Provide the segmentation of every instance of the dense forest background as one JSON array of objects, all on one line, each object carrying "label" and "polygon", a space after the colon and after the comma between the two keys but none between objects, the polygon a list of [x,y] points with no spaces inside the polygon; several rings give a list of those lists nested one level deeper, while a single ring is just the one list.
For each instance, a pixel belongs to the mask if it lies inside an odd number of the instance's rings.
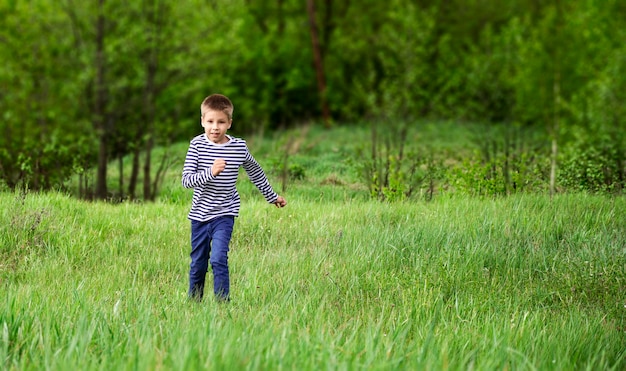
[{"label": "dense forest background", "polygon": [[100,199],[108,198],[107,165],[118,158],[132,156],[132,170],[121,177],[130,197],[134,197],[139,186],[145,199],[155,198],[155,169],[161,165],[151,160],[152,149],[187,140],[199,132],[199,105],[204,97],[217,91],[232,97],[235,104],[234,133],[262,133],[315,121],[328,127],[379,121],[411,123],[417,120],[452,120],[459,123],[480,122],[495,128],[531,129],[545,133],[546,157],[551,159],[551,190],[554,190],[556,162],[561,157],[561,166],[571,168],[569,181],[591,191],[623,191],[626,163],[626,1],[539,0],[325,0],[139,1],[99,0],[0,0],[0,182],[5,189],[45,190],[58,187],[70,177],[91,173],[95,181],[86,184],[81,194]]}]

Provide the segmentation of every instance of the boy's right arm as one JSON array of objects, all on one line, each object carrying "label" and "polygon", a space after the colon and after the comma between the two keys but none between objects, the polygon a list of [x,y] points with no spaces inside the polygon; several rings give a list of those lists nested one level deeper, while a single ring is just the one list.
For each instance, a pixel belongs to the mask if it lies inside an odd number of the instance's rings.
[{"label": "boy's right arm", "polygon": [[211,181],[216,178],[212,173],[212,168],[210,167],[201,171],[198,171],[198,157],[199,155],[196,147],[191,143],[185,159],[182,175],[182,185],[186,188],[195,188]]}]

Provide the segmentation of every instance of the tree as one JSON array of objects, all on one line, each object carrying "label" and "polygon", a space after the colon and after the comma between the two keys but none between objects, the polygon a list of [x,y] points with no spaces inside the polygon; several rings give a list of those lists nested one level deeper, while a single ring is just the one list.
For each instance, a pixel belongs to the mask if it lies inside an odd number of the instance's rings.
[{"label": "tree", "polygon": [[108,155],[109,131],[109,122],[110,115],[107,110],[108,88],[105,73],[106,73],[105,28],[106,19],[104,5],[106,0],[98,0],[97,13],[95,25],[95,51],[93,64],[95,72],[93,87],[93,111],[92,122],[98,138],[99,146],[95,196],[100,199],[104,199],[108,197],[107,186],[107,167],[109,159]]},{"label": "tree", "polygon": [[571,47],[575,45],[583,49],[577,30],[571,27],[570,17],[579,9],[573,4],[564,5],[558,0],[554,5],[546,6],[537,22],[527,17],[523,20],[526,30],[518,51],[518,61],[513,84],[516,94],[514,116],[523,123],[543,125],[546,129],[551,144],[549,186],[550,194],[554,194],[556,190],[558,148],[562,133],[567,131],[574,121],[570,107],[572,99],[587,78],[579,73],[577,67],[582,61],[578,58],[581,50]]},{"label": "tree", "polygon": [[[624,178],[624,111],[623,2],[610,0],[603,3],[524,0],[506,2],[477,0],[302,1],[292,0],[235,0],[229,1],[181,0],[175,6],[164,0],[119,1],[31,0],[0,3],[0,90],[0,178],[9,189],[22,185],[41,190],[62,186],[76,173],[85,196],[153,199],[168,158],[158,164],[152,149],[198,134],[198,105],[206,95],[219,91],[232,97],[235,103],[234,134],[286,127],[310,120],[362,121],[409,122],[423,118],[480,121],[544,128],[546,144],[541,155],[552,160],[552,190],[566,180],[556,166],[566,161],[569,170],[583,162],[600,164],[603,182]],[[112,190],[108,169],[110,160],[118,160],[118,191]],[[574,161],[574,153],[589,142],[594,143],[587,157]],[[590,178],[580,170],[577,178]]]},{"label": "tree", "polygon": [[317,24],[315,6],[314,0],[307,0],[307,11],[309,22],[310,33],[311,37],[312,51],[317,80],[318,91],[322,113],[322,117],[326,127],[330,127],[330,113],[326,97],[326,80],[324,70],[324,65],[322,53],[320,45],[318,28]]},{"label": "tree", "polygon": [[561,156],[563,162],[560,181],[571,188],[592,191],[620,191],[626,187],[626,123],[624,119],[626,112],[623,103],[626,99],[626,79],[624,78],[626,69],[626,49],[622,41],[626,36],[624,32],[626,8],[623,2],[609,1],[602,4],[588,3],[571,17],[572,28],[579,30],[580,43],[576,48],[579,62],[576,71],[587,78],[573,98],[569,107],[577,125],[568,132],[569,142]]},{"label": "tree", "polygon": [[21,186],[34,190],[39,190],[60,187],[66,178],[90,156],[91,141],[87,139],[84,126],[74,124],[81,121],[74,109],[75,97],[81,94],[80,85],[75,82],[76,60],[66,57],[72,54],[73,43],[65,37],[70,31],[64,14],[55,6],[55,2],[42,0],[35,2],[6,2],[0,5],[0,18],[2,22],[0,29],[0,55],[4,61],[0,71],[0,108],[2,115],[0,122],[0,175],[5,184],[11,189]]}]

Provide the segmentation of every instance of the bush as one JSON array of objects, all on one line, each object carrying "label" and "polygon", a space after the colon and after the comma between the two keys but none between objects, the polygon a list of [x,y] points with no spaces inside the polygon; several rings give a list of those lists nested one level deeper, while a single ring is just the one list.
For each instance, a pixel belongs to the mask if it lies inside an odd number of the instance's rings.
[{"label": "bush", "polygon": [[590,141],[578,139],[563,149],[561,156],[561,165],[559,173],[559,183],[565,188],[579,191],[600,192],[618,192],[624,190],[626,183],[625,175],[626,163],[625,148],[619,136],[607,137]]}]

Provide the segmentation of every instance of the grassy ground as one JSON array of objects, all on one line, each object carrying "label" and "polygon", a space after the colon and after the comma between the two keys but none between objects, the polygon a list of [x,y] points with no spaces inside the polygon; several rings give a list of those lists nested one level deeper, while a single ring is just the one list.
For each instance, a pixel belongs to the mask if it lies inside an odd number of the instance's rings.
[{"label": "grassy ground", "polygon": [[536,195],[517,195],[505,198],[438,197],[431,202],[385,204],[360,198],[347,187],[317,184],[318,198],[292,187],[286,194],[290,203],[286,209],[273,208],[244,186],[244,201],[231,246],[232,302],[226,305],[207,300],[199,304],[186,301],[189,226],[186,220],[189,193],[180,193],[180,203],[173,196],[149,205],[86,203],[58,194],[34,195],[0,194],[0,340],[0,369],[177,369],[529,369],[626,369],[626,199],[601,196],[563,195],[552,198]]}]

